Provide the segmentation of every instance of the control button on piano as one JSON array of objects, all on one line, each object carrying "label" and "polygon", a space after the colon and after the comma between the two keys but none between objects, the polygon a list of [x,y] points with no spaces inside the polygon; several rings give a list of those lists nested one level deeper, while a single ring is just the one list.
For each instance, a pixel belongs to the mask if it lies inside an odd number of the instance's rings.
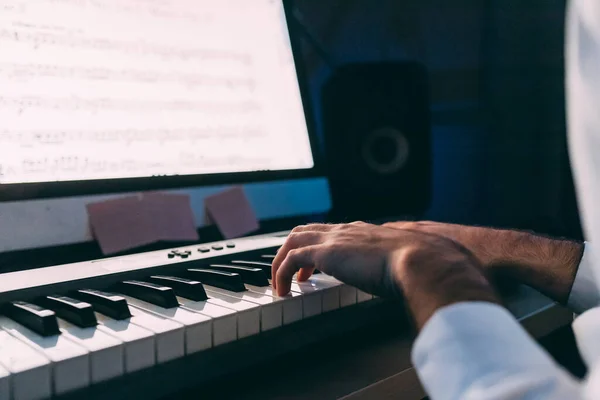
[{"label": "control button on piano", "polygon": [[136,308],[164,319],[173,321],[183,326],[185,331],[185,354],[191,354],[203,350],[209,349],[212,345],[212,320],[207,316],[189,311],[180,307],[170,308],[165,308],[137,299],[125,296],[131,308]]},{"label": "control button on piano", "polygon": [[201,247],[197,250],[201,253],[208,253],[210,252],[210,248],[208,247]]},{"label": "control button on piano", "polygon": [[213,269],[219,271],[231,273],[235,273],[239,274],[244,284],[250,284],[256,286],[265,287],[269,285],[268,277],[262,269],[242,266],[238,266],[221,264],[212,264],[205,268],[209,269]]},{"label": "control button on piano", "polygon": [[207,285],[205,287],[209,296],[210,297],[219,294],[236,298],[245,301],[249,303],[253,303],[260,306],[261,331],[267,331],[282,326],[283,311],[282,307],[281,298],[275,298],[258,294],[250,291],[240,292],[232,292]]},{"label": "control button on piano", "polygon": [[150,367],[156,364],[155,343],[155,337],[154,333],[135,324],[128,319],[120,320],[116,320],[99,313],[95,313],[99,324],[97,329],[122,341],[124,348],[124,367],[126,373],[130,373]]},{"label": "control button on piano", "polygon": [[44,308],[37,305],[20,301],[13,301],[5,305],[2,311],[8,317],[42,336],[51,336],[59,334],[58,324],[56,318],[56,314],[52,311]]},{"label": "control button on piano", "polygon": [[92,305],[70,297],[55,295],[49,295],[41,298],[37,300],[37,303],[55,312],[57,316],[80,327],[92,327],[97,325],[97,324]]},{"label": "control button on piano", "polygon": [[175,295],[196,301],[204,301],[208,298],[201,282],[196,281],[183,278],[167,276],[152,276],[146,279],[153,283],[170,287],[174,291]]},{"label": "control button on piano", "polygon": [[48,337],[44,337],[13,321],[5,317],[0,317],[0,328],[19,340],[38,351],[52,362],[52,380],[55,395],[60,395],[89,386],[90,382],[90,366],[89,352],[84,348],[71,341],[60,334]]},{"label": "control button on piano", "polygon": [[206,269],[188,269],[186,273],[190,278],[198,280],[204,284],[209,285],[233,292],[241,292],[246,291],[242,278],[239,274]]},{"label": "control button on piano", "polygon": [[132,306],[129,306],[132,316],[130,320],[133,324],[148,330],[155,334],[155,340],[156,362],[159,364],[183,357],[185,354],[185,333],[183,325],[171,320]]},{"label": "control button on piano", "polygon": [[119,320],[127,319],[131,317],[126,300],[122,297],[115,294],[91,289],[82,289],[71,293],[71,296],[83,301],[90,303],[95,311],[106,315],[114,319]]},{"label": "control button on piano", "polygon": [[226,242],[226,247],[229,248],[235,248],[236,246],[237,245],[233,242],[228,242],[227,244]]},{"label": "control button on piano", "polygon": [[[123,375],[123,343],[119,340],[94,327],[80,327],[59,318],[58,321],[62,336],[78,344],[89,351],[90,363],[91,380],[93,384],[105,381]],[[94,315],[94,322],[96,320]]]},{"label": "control button on piano", "polygon": [[214,250],[218,250],[216,251],[223,250],[223,246],[221,245],[213,245],[212,248]]},{"label": "control button on piano", "polygon": [[234,297],[217,293],[207,293],[209,297],[207,302],[215,305],[237,311],[238,321],[238,338],[240,339],[260,333],[260,306],[254,303],[250,303]]},{"label": "control button on piano", "polygon": [[212,342],[213,346],[217,346],[234,341],[238,338],[238,320],[237,312],[231,309],[215,305],[207,301],[195,301],[182,297],[178,297],[179,304],[183,308],[206,316],[212,318]]},{"label": "control button on piano", "polygon": [[12,391],[12,396],[4,397],[0,395],[1,399],[25,400],[36,399],[46,399],[52,397],[52,368],[51,361],[47,359],[44,355],[8,333],[0,329],[0,363],[10,374],[10,384]]},{"label": "control button on piano", "polygon": [[249,291],[265,296],[269,296],[277,299],[282,303],[283,311],[283,324],[285,325],[302,320],[303,316],[303,303],[302,294],[295,292],[291,292],[287,295],[283,297],[278,296],[270,285],[267,287],[259,287],[251,285],[246,285]]},{"label": "control button on piano", "polygon": [[160,307],[169,308],[173,308],[178,306],[175,294],[171,288],[162,285],[158,285],[148,282],[136,281],[130,280],[132,281],[126,281],[116,284],[113,291],[117,293],[122,294],[145,301]]}]

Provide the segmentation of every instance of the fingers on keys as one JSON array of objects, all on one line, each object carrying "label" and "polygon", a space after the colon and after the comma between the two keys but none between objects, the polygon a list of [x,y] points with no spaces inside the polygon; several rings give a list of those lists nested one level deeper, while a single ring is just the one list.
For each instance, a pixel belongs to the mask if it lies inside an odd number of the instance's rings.
[{"label": "fingers on keys", "polygon": [[294,248],[288,251],[285,258],[278,267],[273,281],[273,285],[279,296],[284,296],[288,294],[291,288],[292,281],[296,273],[302,269],[314,269],[316,265],[315,260],[317,251],[319,251],[319,246],[304,246],[306,247]]},{"label": "fingers on keys", "polygon": [[308,280],[313,274],[314,273],[316,268],[313,266],[314,267],[307,268],[303,268],[298,271],[297,280],[300,282],[304,282]]}]

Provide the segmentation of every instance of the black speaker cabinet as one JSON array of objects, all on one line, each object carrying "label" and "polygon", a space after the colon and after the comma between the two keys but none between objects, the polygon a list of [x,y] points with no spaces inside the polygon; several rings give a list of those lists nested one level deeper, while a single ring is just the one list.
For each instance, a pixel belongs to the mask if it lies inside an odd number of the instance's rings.
[{"label": "black speaker cabinet", "polygon": [[325,84],[322,90],[323,127],[326,164],[333,204],[332,218],[339,221],[356,220],[369,220],[397,216],[411,216],[417,218],[428,208],[431,200],[432,170],[430,109],[428,75],[423,65],[413,62],[351,64],[339,68]]}]

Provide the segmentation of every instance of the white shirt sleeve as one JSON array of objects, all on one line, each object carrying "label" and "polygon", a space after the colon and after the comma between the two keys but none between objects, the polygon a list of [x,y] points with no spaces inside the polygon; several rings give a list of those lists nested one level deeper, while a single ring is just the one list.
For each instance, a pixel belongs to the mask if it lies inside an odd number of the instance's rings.
[{"label": "white shirt sleeve", "polygon": [[593,263],[594,256],[593,252],[593,248],[590,244],[586,242],[582,259],[579,265],[569,298],[568,303],[569,308],[578,314],[595,307],[600,306],[600,294],[595,278]]},{"label": "white shirt sleeve", "polygon": [[507,310],[497,305],[483,302],[470,302],[456,304],[440,309],[428,322],[415,342],[412,355],[414,365],[425,389],[432,400],[497,400],[514,399],[575,400],[583,398],[583,386],[553,360],[527,333]]},{"label": "white shirt sleeve", "polygon": [[588,366],[598,365],[600,368],[600,308],[595,308],[587,311],[575,319],[575,320],[572,326],[580,353],[582,357]]}]

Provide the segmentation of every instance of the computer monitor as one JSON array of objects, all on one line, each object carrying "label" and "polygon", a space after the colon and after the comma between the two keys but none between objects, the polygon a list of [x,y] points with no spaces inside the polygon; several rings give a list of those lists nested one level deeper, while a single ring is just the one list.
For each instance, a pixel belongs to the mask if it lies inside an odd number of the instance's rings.
[{"label": "computer monitor", "polygon": [[[241,183],[254,187],[261,182],[275,181],[273,188],[289,185],[288,179],[318,182],[319,196],[326,195],[320,172],[299,51],[290,32],[291,2],[279,0],[191,0],[169,1],[119,0],[90,1],[82,0],[16,0],[4,4],[0,13],[0,202],[0,214],[9,215],[11,226],[27,220],[27,208],[39,217],[42,205],[52,204],[55,210],[68,203],[83,212],[84,202],[97,197],[120,193],[183,188],[193,194],[203,187]],[[5,236],[0,230],[0,244]],[[327,201],[316,206],[322,209]]]}]

